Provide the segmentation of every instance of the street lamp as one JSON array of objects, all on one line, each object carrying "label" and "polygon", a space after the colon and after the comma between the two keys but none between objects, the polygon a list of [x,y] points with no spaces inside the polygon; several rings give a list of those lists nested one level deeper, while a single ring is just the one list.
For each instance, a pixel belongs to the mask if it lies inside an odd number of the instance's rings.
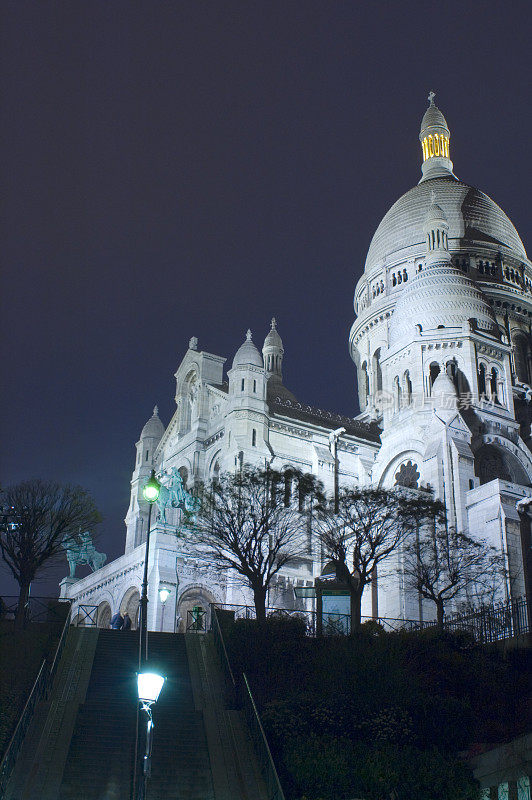
[{"label": "street lamp", "polygon": [[157,500],[159,496],[161,485],[157,480],[155,476],[155,470],[152,469],[150,477],[144,486],[142,490],[144,498],[149,505],[148,524],[147,529],[143,579],[140,606],[141,616],[139,630],[139,670],[142,666],[143,661],[147,661],[147,609],[148,599],[147,595],[148,577],[148,566],[150,535],[152,507]]},{"label": "street lamp", "polygon": [[151,707],[157,700],[163,685],[165,681],[164,677],[156,673],[148,672],[139,672],[137,676],[138,697],[141,705],[141,710],[145,712],[147,721],[145,753],[143,759],[143,767],[142,771],[143,779],[139,786],[139,797],[145,800],[146,796],[148,778],[151,773],[151,757],[153,741],[153,721]]},{"label": "street lamp", "polygon": [[346,429],[343,427],[329,432],[329,447],[334,459],[334,513],[338,515],[339,507],[339,478],[338,474],[339,470],[338,457],[337,450],[338,452],[338,439],[342,434],[346,433]]},{"label": "street lamp", "polygon": [[163,586],[159,590],[159,597],[161,601],[162,605],[161,629],[161,631],[164,631],[164,619],[165,605],[167,600],[171,593],[169,589]]}]

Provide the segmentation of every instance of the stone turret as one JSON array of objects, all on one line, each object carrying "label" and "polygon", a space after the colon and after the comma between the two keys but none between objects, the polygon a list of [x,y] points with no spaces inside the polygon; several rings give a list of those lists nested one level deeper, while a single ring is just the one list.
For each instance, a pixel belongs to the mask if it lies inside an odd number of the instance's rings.
[{"label": "stone turret", "polygon": [[129,552],[141,543],[146,531],[147,505],[142,496],[142,488],[149,477],[154,464],[154,456],[158,445],[164,433],[165,428],[159,417],[157,405],[155,406],[152,415],[143,427],[139,440],[136,444],[136,459],[131,481],[131,495],[129,508],[125,519],[127,530],[125,552]]}]

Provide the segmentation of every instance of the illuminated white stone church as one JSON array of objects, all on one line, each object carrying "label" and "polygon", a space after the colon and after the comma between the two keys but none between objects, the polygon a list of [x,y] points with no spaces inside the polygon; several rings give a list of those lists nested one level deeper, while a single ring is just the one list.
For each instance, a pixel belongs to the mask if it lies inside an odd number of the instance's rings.
[{"label": "illuminated white stone church", "polygon": [[[128,610],[134,619],[141,587],[148,510],[141,491],[153,467],[160,474],[175,467],[188,488],[244,464],[269,464],[278,471],[291,466],[315,474],[332,493],[334,476],[333,441],[337,442],[340,485],[430,486],[445,503],[451,524],[475,537],[487,538],[504,553],[508,570],[506,596],[519,597],[526,593],[518,501],[532,496],[531,409],[532,388],[532,266],[513,223],[489,196],[456,178],[450,158],[450,130],[431,93],[419,136],[423,158],[421,181],[392,205],[373,235],[362,276],[355,289],[355,320],[349,336],[350,353],[356,366],[361,414],[348,418],[308,406],[285,388],[283,374],[284,346],[274,320],[260,350],[249,331],[226,372],[224,357],[203,351],[193,337],[176,373],[176,412],[165,428],[155,409],[137,441],[124,555],[83,579],[64,579],[61,592],[77,605],[97,606],[99,624],[106,625],[112,612]],[[212,571],[176,534],[181,514],[177,509],[152,522],[149,574],[149,628],[182,631],[189,610],[212,602],[251,603],[250,594],[228,575]],[[402,585],[398,553],[399,574],[385,580],[378,577],[364,595],[363,615],[412,620],[433,613]],[[310,537],[298,564],[284,571],[269,596],[271,606],[294,607],[294,586],[311,586],[324,568],[319,549]],[[171,592],[164,605],[158,594],[162,587]]]}]

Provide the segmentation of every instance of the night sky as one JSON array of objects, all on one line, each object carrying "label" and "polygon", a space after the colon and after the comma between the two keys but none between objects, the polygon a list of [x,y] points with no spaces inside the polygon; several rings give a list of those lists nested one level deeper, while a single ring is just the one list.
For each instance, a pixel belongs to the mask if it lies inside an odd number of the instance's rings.
[{"label": "night sky", "polygon": [[[419,126],[431,88],[449,124],[455,174],[490,194],[512,219],[526,246],[530,246],[530,3],[520,2],[300,2],[156,2],[14,2],[1,3],[1,142],[3,154],[1,359],[4,390],[2,396],[1,479],[3,486],[33,477],[77,483],[91,490],[104,517],[98,546],[113,558],[123,551],[134,445],[156,402],[165,425],[174,411],[174,373],[194,334],[200,348],[232,359],[249,326],[260,349],[274,314],[285,346],[284,381],[302,402],[352,415],[357,413],[354,367],[348,355],[347,338],[353,319],[353,292],[374,230],[391,204],[420,179]],[[57,590],[56,580],[41,585],[41,592]],[[14,589],[3,575],[2,589]]]}]

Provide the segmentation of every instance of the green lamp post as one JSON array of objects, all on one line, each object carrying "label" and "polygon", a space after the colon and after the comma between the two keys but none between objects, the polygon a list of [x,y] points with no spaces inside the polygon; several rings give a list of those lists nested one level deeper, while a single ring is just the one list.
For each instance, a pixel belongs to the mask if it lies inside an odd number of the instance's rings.
[{"label": "green lamp post", "polygon": [[147,609],[148,599],[147,595],[148,581],[148,565],[151,521],[152,507],[157,500],[159,496],[161,485],[157,480],[155,476],[155,470],[152,469],[150,477],[144,486],[142,490],[144,498],[149,505],[148,521],[144,565],[144,571],[140,604],[139,649],[139,671],[148,658],[147,639]]}]

